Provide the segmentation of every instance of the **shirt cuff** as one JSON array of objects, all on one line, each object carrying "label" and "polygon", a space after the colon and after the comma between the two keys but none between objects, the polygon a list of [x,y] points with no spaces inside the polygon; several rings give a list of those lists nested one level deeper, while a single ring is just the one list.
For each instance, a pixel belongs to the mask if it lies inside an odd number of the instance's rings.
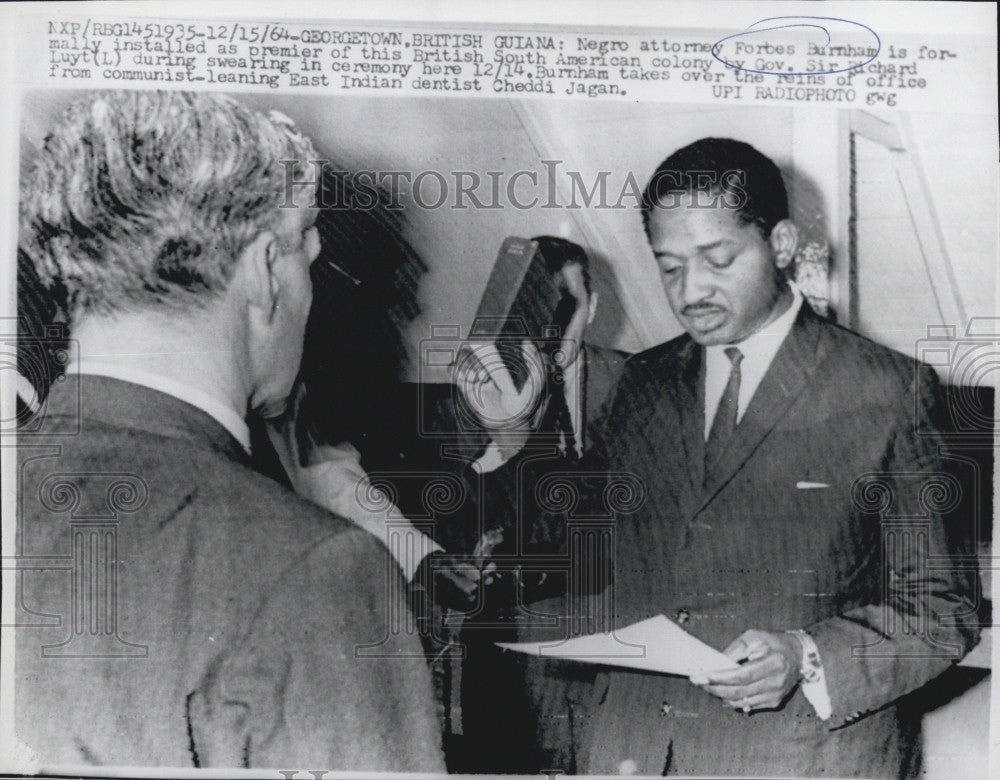
[{"label": "shirt cuff", "polygon": [[809,634],[801,630],[787,632],[794,635],[802,645],[803,657],[800,685],[802,692],[813,708],[817,716],[822,720],[828,720],[832,713],[832,704],[823,666],[816,643]]},{"label": "shirt cuff", "polygon": [[[327,456],[340,455],[329,463],[329,492],[326,509],[351,521],[378,538],[386,545],[391,556],[401,570],[407,582],[412,580],[421,561],[428,555],[444,549],[430,537],[413,526],[393,503],[388,495],[379,490],[384,502],[376,509],[370,508],[359,501],[357,495],[358,485],[363,485],[366,491],[371,490],[369,477],[360,465],[360,454],[349,443],[336,448],[328,448]],[[389,522],[387,518],[398,518]]]},{"label": "shirt cuff", "polygon": [[505,463],[507,459],[499,446],[495,442],[491,440],[485,451],[477,460],[473,462],[472,467],[476,472],[480,474],[493,472]]},{"label": "shirt cuff", "polygon": [[395,523],[388,533],[387,544],[390,554],[400,568],[407,583],[412,581],[422,560],[433,552],[445,550],[430,537],[411,526],[402,526]]}]

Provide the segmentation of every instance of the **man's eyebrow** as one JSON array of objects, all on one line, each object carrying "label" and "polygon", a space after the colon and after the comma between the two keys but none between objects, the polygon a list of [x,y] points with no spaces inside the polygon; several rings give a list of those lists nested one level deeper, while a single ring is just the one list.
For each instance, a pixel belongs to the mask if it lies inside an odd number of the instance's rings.
[{"label": "man's eyebrow", "polygon": [[722,238],[718,240],[704,244],[698,245],[696,248],[703,252],[718,248],[725,245],[733,245],[739,243],[732,238]]},{"label": "man's eyebrow", "polygon": [[[700,252],[710,251],[725,245],[734,245],[738,242],[729,238],[721,238],[721,239],[703,244],[697,245],[696,249]],[[682,259],[683,256],[666,250],[654,251],[654,257],[658,258],[665,257]]]}]

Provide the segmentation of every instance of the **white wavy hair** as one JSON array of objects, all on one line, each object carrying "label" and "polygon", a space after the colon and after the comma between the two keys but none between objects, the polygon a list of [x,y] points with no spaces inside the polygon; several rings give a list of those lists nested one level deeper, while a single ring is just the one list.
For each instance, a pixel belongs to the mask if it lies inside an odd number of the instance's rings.
[{"label": "white wavy hair", "polygon": [[89,311],[111,312],[165,305],[197,305],[225,289],[240,251],[264,229],[277,229],[282,222],[287,160],[295,161],[296,172],[317,156],[310,140],[298,132],[287,116],[250,110],[223,94],[122,90],[89,94],[71,105],[46,140],[40,153],[22,172],[19,246],[32,260],[44,284],[61,283],[66,292],[68,313],[73,317]]}]

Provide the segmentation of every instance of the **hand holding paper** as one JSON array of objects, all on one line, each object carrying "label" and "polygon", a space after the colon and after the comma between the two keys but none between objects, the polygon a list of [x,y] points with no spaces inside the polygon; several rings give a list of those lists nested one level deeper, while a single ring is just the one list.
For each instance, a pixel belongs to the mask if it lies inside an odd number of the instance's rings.
[{"label": "hand holding paper", "polygon": [[707,692],[722,699],[732,707],[748,712],[757,709],[778,709],[797,683],[802,660],[801,646],[790,634],[753,630],[745,632],[725,649],[725,654],[735,662],[744,661],[742,665],[730,670],[721,670],[691,675],[691,681],[700,686]]},{"label": "hand holding paper", "polygon": [[604,664],[689,677],[739,668],[735,661],[688,633],[662,614],[613,632],[582,636],[557,643],[550,642],[497,643],[501,648],[543,657],[570,660],[586,663]]}]

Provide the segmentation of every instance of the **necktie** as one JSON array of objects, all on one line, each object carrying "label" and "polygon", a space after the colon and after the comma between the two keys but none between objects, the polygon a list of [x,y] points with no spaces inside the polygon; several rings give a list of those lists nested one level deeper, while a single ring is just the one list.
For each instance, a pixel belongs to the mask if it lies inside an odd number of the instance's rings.
[{"label": "necktie", "polygon": [[737,425],[738,404],[741,375],[740,364],[744,356],[737,347],[727,347],[724,351],[732,365],[729,378],[719,403],[705,446],[705,471],[706,479],[710,469],[719,458]]},{"label": "necktie", "polygon": [[553,382],[550,377],[549,387],[550,391],[548,405],[539,429],[542,434],[556,434],[558,439],[558,445],[562,454],[572,457],[576,454],[573,444],[572,423],[563,382]]}]

